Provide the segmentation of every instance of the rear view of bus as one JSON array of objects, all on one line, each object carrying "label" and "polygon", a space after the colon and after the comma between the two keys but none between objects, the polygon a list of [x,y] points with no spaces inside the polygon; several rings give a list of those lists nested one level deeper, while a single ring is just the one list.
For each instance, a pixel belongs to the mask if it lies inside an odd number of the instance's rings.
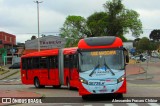
[{"label": "rear view of bus", "polygon": [[79,88],[79,94],[83,96],[81,98],[86,99],[88,95],[95,94],[102,94],[115,93],[119,95],[119,96],[123,96],[123,93],[126,93],[126,74],[125,69],[126,57],[125,55],[123,46],[121,38],[108,36],[109,37],[96,37],[81,39],[78,44],[79,67],[79,77],[80,81]]}]

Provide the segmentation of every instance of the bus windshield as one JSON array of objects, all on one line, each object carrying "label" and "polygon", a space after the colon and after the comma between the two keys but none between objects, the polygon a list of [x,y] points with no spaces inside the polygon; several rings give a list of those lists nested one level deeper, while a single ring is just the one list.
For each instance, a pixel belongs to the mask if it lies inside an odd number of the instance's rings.
[{"label": "bus windshield", "polygon": [[100,51],[82,51],[79,56],[79,62],[80,68],[80,72],[86,72],[84,71],[94,70],[98,68],[109,68],[111,70],[124,70],[124,59],[123,50],[102,50]]}]

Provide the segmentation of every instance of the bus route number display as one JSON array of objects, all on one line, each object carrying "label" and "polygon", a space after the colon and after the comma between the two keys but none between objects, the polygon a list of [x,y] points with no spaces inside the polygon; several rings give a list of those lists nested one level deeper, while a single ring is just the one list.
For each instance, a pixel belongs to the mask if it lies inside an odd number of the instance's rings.
[{"label": "bus route number display", "polygon": [[91,52],[92,57],[93,56],[95,56],[102,55],[100,56],[105,55],[116,55],[116,51],[114,50],[110,50],[112,51],[97,51]]}]

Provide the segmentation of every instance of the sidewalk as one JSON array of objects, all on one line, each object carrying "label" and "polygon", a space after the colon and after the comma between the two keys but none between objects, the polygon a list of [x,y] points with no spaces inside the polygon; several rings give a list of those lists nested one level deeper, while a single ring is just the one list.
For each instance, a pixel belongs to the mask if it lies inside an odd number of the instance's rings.
[{"label": "sidewalk", "polygon": [[130,64],[126,66],[126,76],[133,75],[141,74],[145,73],[145,71],[143,67],[139,66],[136,64]]}]

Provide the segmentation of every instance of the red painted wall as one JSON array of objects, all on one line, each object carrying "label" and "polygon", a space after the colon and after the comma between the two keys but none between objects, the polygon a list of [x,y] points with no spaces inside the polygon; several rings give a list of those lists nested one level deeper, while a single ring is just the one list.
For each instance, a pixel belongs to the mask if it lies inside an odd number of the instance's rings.
[{"label": "red painted wall", "polygon": [[[16,45],[16,36],[15,35],[4,32],[0,32],[0,40],[2,40],[2,45],[7,44],[13,45],[11,44]],[[11,39],[11,40],[10,41],[10,39]],[[1,46],[0,45],[0,47],[1,47]]]}]

